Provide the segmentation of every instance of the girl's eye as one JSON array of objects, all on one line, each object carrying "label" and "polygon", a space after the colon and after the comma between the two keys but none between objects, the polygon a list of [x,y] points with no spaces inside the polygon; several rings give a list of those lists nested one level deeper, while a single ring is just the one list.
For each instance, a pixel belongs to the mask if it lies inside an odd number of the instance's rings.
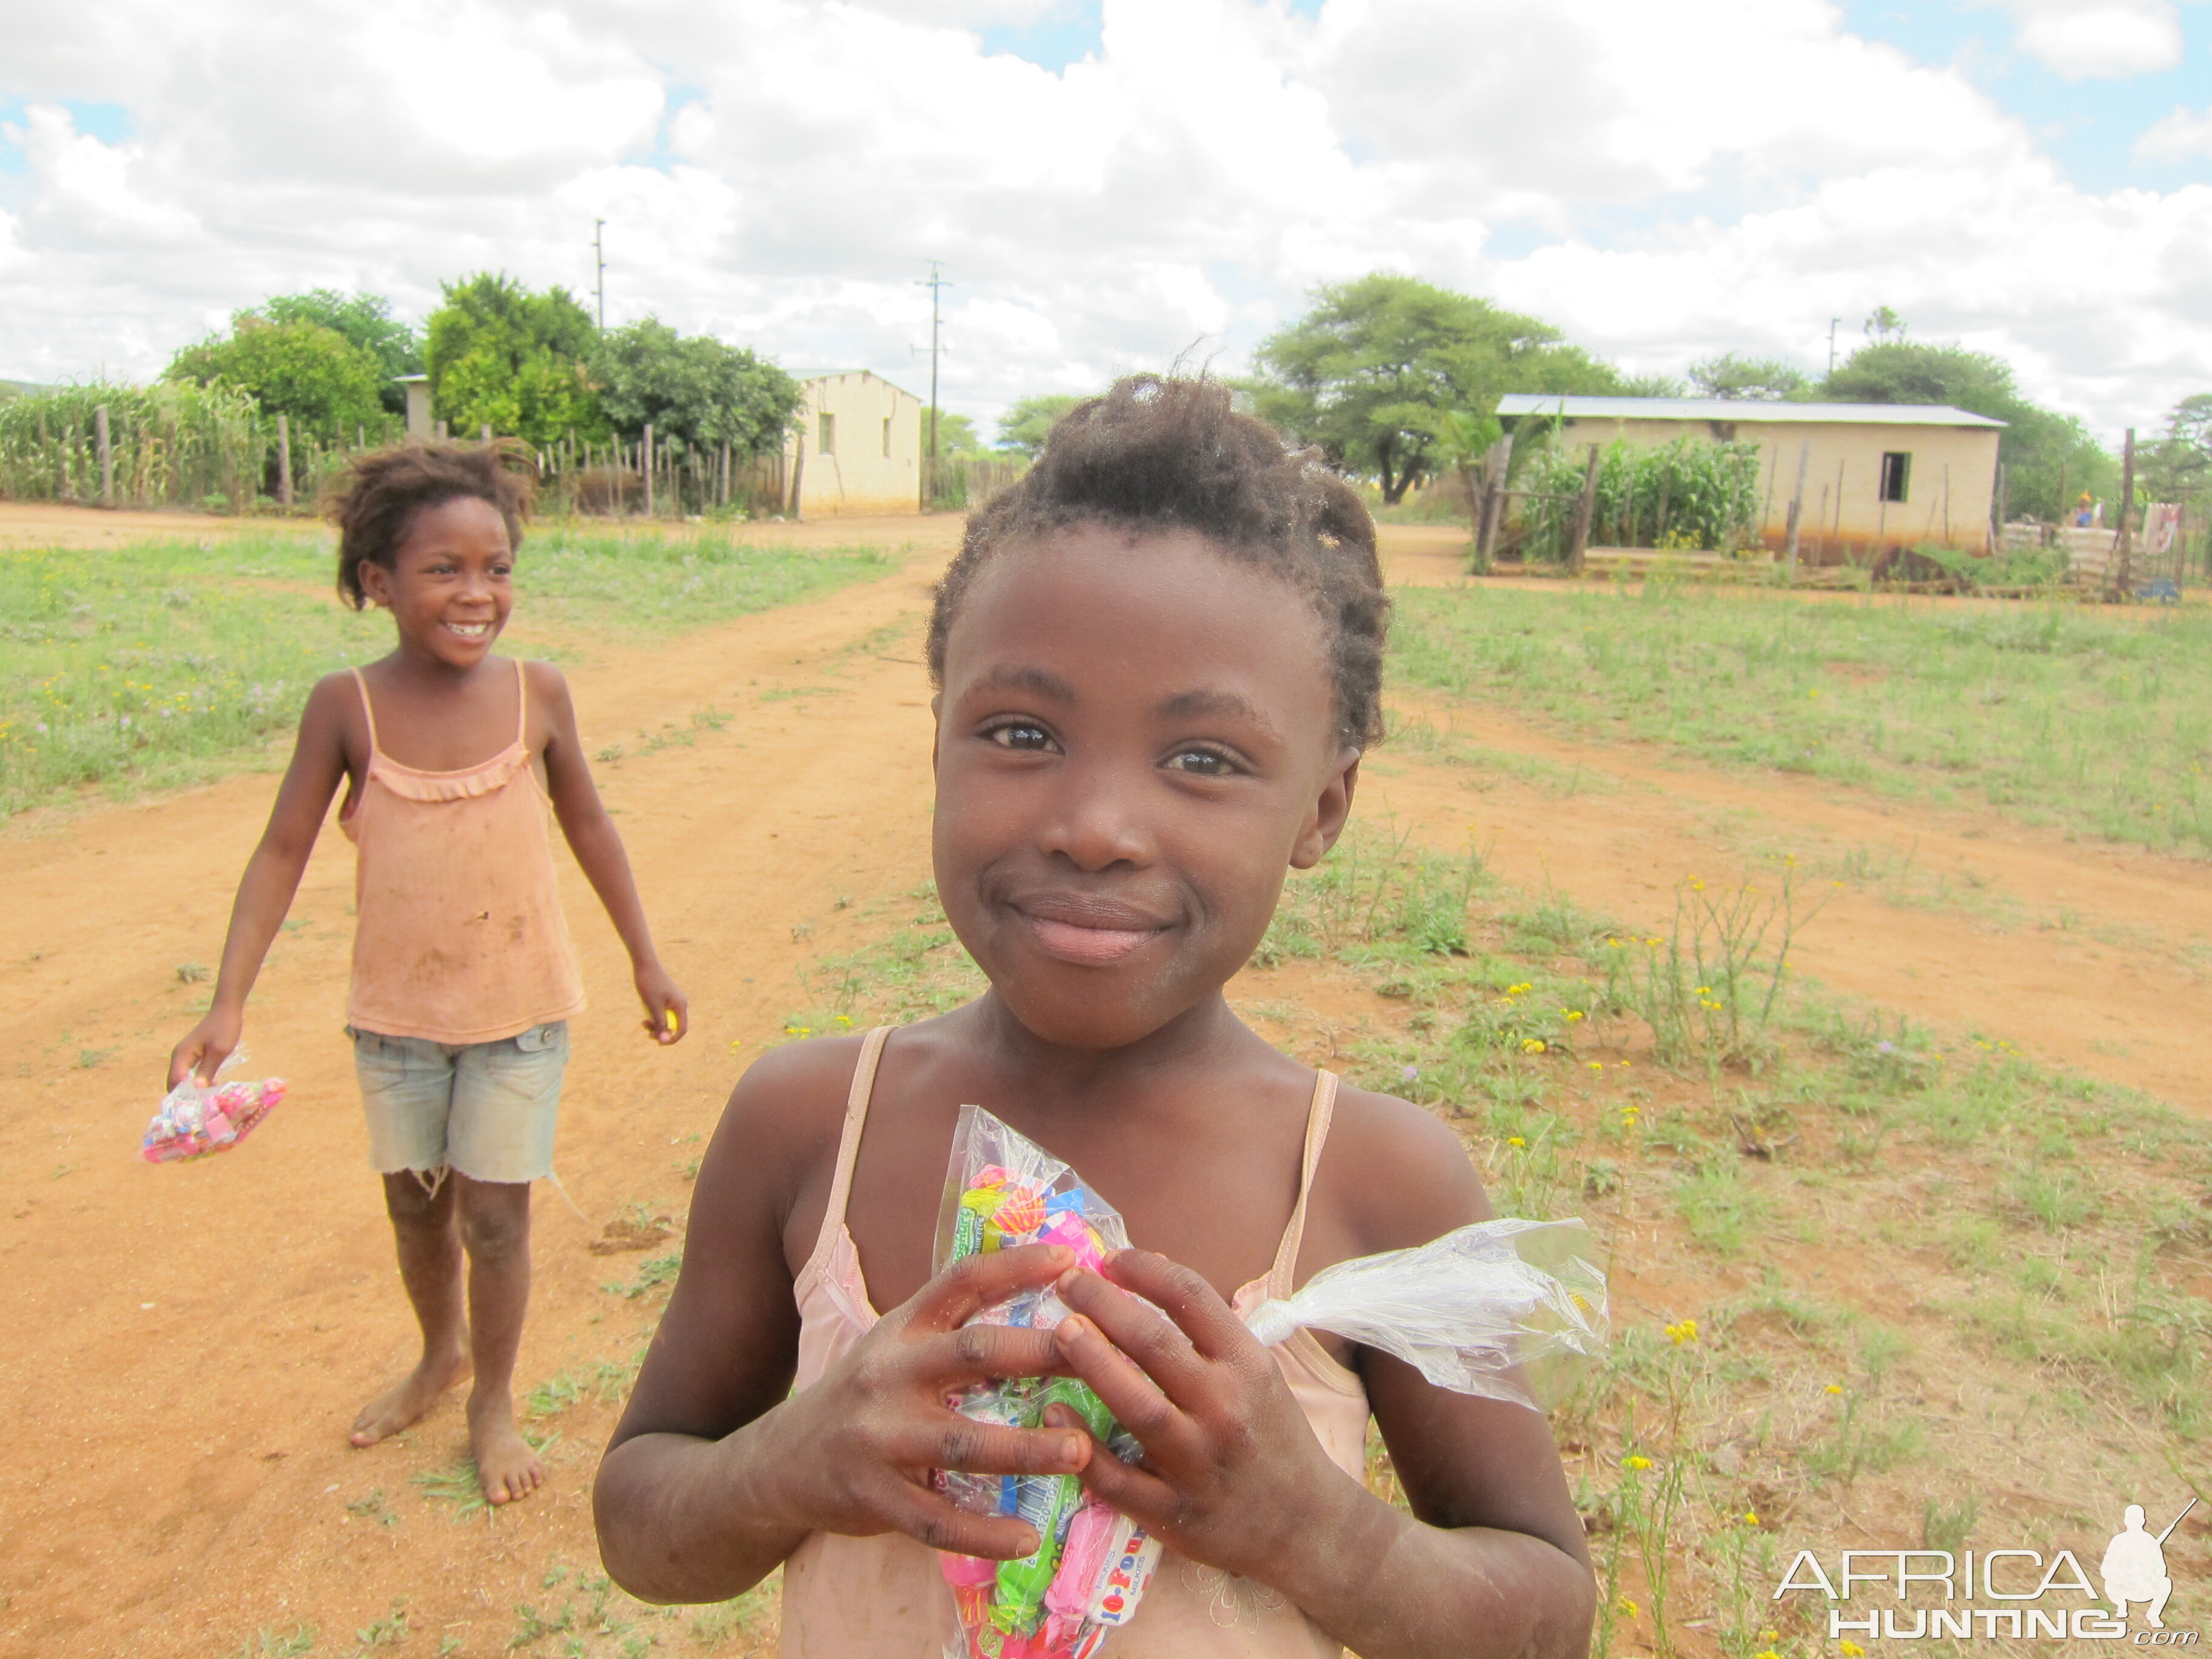
[{"label": "girl's eye", "polygon": [[1041,726],[1027,723],[1017,723],[993,728],[988,734],[989,740],[1000,746],[1025,751],[1043,751],[1054,747],[1051,738]]},{"label": "girl's eye", "polygon": [[1228,757],[1214,750],[1199,748],[1192,748],[1179,751],[1170,757],[1168,764],[1170,768],[1207,777],[1224,777],[1233,775],[1237,769]]}]

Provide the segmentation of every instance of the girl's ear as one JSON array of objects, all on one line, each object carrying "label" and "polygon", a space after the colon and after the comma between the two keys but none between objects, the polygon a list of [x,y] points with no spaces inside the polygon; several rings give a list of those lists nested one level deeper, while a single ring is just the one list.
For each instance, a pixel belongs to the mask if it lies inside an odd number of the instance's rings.
[{"label": "girl's ear", "polygon": [[1346,824],[1357,785],[1362,750],[1348,747],[1340,751],[1316,796],[1314,807],[1293,847],[1289,864],[1295,870],[1312,869],[1333,847]]},{"label": "girl's ear", "polygon": [[929,706],[933,719],[933,736],[931,758],[931,769],[933,778],[936,775],[939,753],[939,734],[941,728],[942,692],[933,695]]},{"label": "girl's ear", "polygon": [[391,571],[374,560],[363,559],[356,564],[356,573],[363,594],[372,605],[380,608],[389,608],[391,601]]}]

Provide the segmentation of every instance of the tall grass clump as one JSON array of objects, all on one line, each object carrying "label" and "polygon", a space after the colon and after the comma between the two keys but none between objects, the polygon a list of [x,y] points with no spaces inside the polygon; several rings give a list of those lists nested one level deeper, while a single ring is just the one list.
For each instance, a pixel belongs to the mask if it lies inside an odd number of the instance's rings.
[{"label": "tall grass clump", "polygon": [[96,409],[107,409],[116,505],[136,507],[241,509],[256,500],[267,469],[276,428],[249,394],[234,388],[163,381],[146,386],[96,384],[63,387],[0,401],[0,499],[87,503],[102,500],[102,477],[96,437]]}]

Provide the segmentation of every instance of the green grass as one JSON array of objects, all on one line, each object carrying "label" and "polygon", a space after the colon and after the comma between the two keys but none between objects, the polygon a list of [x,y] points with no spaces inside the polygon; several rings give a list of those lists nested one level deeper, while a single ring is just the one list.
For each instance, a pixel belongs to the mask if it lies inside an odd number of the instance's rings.
[{"label": "green grass", "polygon": [[2212,614],[2190,608],[2146,617],[2040,602],[1992,610],[1883,601],[1819,602],[1651,583],[1641,592],[1407,589],[1397,592],[1392,670],[1399,682],[1501,701],[1583,736],[1653,742],[1714,762],[1801,774],[1918,802],[1995,806],[2025,820],[2195,855],[2212,848]]},{"label": "green grass", "polygon": [[[386,617],[350,613],[332,602],[330,537],[298,532],[139,544],[111,550],[0,549],[0,815],[64,799],[88,786],[125,793],[200,781],[264,753],[295,727],[307,690],[322,674],[385,654],[393,637]],[[558,634],[621,646],[809,599],[888,573],[894,557],[874,549],[763,550],[716,539],[589,537],[555,530],[527,539],[519,565],[518,617]]]}]

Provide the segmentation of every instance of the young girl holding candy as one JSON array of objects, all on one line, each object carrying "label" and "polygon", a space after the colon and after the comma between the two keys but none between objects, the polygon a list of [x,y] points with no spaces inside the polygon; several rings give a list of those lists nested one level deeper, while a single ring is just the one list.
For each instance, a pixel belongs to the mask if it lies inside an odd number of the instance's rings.
[{"label": "young girl holding candy", "polygon": [[454,1382],[474,1374],[467,1415],[484,1496],[497,1504],[529,1495],[544,1471],[514,1424],[510,1383],[528,1297],[531,1183],[549,1174],[569,1018],[584,1006],[579,971],[557,899],[545,819],[548,804],[629,952],[648,1034],[663,1044],[679,1039],[687,1002],[657,959],[623,845],[590,781],[563,677],[551,666],[491,655],[514,605],[513,571],[532,489],[520,457],[495,447],[441,445],[382,451],[356,462],[336,502],[341,597],[390,611],[398,635],[394,652],[358,671],[326,676],[313,689],[270,822],[240,882],[210,1012],[173,1051],[168,1083],[211,1076],[240,1041],[244,1003],[292,899],[337,787],[348,786],[338,823],[358,848],[356,933],[347,1018],[404,1282],[422,1330],[422,1358],[410,1374],[359,1413],[352,1443],[369,1446],[416,1421]]},{"label": "young girl holding candy", "polygon": [[[1421,1244],[1490,1214],[1466,1152],[1445,1126],[1410,1103],[1335,1084],[1271,1048],[1231,1012],[1223,989],[1264,937],[1287,870],[1315,866],[1345,826],[1364,749],[1377,738],[1385,601],[1369,517],[1350,489],[1203,381],[1135,377],[1068,416],[1030,476],[975,516],[939,592],[928,647],[937,706],[934,865],[945,914],[991,985],[973,1004],[896,1032],[793,1044],[762,1059],[738,1084],[701,1170],[681,1276],[596,1483],[601,1550],[615,1578],[641,1596],[673,1602],[728,1598],[784,1565],[783,1652],[848,1659],[937,1659],[960,1629],[937,1552],[1013,1561],[1040,1549],[1030,1518],[970,1513],[950,1494],[963,1476],[1079,1474],[1085,1490],[1165,1546],[1148,1594],[1106,1646],[1108,1659],[1210,1656],[1581,1655],[1595,1598],[1580,1524],[1543,1419],[1521,1407],[1437,1389],[1397,1358],[1305,1331],[1265,1348],[1239,1316],[1346,1259]],[[1085,1266],[1064,1243],[983,1250],[930,1273],[948,1152],[963,1103],[975,1103],[1074,1169],[1123,1218],[1135,1247]],[[958,1415],[947,1400],[994,1377],[1079,1378],[1121,1425],[1111,1451],[1071,1401],[1028,1428]],[[1370,1413],[1391,1450],[1412,1513],[1372,1498],[1360,1478]],[[965,1322],[987,1309],[1050,1287],[1069,1311],[1048,1328]]]}]

